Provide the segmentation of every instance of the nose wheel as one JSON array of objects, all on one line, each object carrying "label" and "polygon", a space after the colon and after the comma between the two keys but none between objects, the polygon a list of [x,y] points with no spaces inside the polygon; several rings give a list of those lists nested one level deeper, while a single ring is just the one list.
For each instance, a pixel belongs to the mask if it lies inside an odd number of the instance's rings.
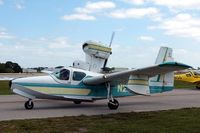
[{"label": "nose wheel", "polygon": [[29,101],[26,101],[24,105],[27,110],[29,110],[33,109],[34,105],[33,101],[31,100],[27,100]]}]

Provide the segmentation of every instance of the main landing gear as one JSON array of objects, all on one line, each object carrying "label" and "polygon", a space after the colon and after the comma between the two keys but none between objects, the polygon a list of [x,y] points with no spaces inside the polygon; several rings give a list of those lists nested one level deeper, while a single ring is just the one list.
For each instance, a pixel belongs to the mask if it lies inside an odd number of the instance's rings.
[{"label": "main landing gear", "polygon": [[114,101],[110,100],[109,99],[108,105],[109,109],[114,110],[116,110],[118,108],[119,104],[117,100],[115,99],[112,100]]},{"label": "main landing gear", "polygon": [[115,99],[112,97],[111,86],[110,88],[110,83],[106,83],[107,90],[107,94],[108,104],[109,109],[114,110],[116,110],[118,108],[119,104],[119,102]]},{"label": "main landing gear", "polygon": [[30,99],[27,101],[26,101],[24,105],[27,110],[29,110],[33,109],[34,105],[33,101]]}]

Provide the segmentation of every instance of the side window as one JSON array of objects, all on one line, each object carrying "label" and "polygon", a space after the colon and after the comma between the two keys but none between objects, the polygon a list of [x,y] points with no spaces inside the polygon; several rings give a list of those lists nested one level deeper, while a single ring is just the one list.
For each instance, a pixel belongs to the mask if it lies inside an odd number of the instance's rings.
[{"label": "side window", "polygon": [[61,72],[57,71],[53,73],[54,76],[59,79],[60,75],[60,73]]},{"label": "side window", "polygon": [[86,75],[85,73],[81,72],[74,71],[73,76],[73,80],[78,81],[82,80]]},{"label": "side window", "polygon": [[62,80],[69,80],[70,71],[66,69],[62,69],[60,72],[60,74],[59,79]]}]

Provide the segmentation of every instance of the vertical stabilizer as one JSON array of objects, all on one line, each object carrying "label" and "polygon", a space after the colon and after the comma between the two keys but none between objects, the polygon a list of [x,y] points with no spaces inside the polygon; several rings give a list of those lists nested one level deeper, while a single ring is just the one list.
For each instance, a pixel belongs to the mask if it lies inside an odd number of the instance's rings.
[{"label": "vertical stabilizer", "polygon": [[159,51],[158,56],[157,56],[155,64],[160,64],[166,62],[172,62],[173,61],[172,54],[172,48],[165,47],[161,47]]},{"label": "vertical stabilizer", "polygon": [[[169,72],[171,73],[161,74],[156,76],[152,78],[150,78],[149,83],[150,88],[151,92],[151,93],[155,93],[160,92],[169,91],[173,89],[174,83],[174,72]],[[161,64],[166,62],[170,62],[174,61],[173,57],[172,56],[172,48],[165,47],[161,47],[159,51],[158,56],[157,56],[155,64]]]}]

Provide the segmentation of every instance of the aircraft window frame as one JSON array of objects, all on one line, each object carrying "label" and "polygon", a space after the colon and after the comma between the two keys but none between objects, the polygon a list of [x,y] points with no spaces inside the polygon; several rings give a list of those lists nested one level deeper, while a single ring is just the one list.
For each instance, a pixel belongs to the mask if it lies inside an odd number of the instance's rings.
[{"label": "aircraft window frame", "polygon": [[[70,70],[66,69],[61,69],[57,71],[52,74],[58,79],[64,81],[66,81],[70,79]],[[66,74],[66,72],[67,72],[67,73]]]},{"label": "aircraft window frame", "polygon": [[[81,81],[86,76],[86,73],[83,72],[80,72],[80,71],[74,71],[72,76],[72,80],[74,80],[74,81]],[[79,74],[77,77],[76,74]],[[81,76],[80,74],[82,74]],[[76,77],[75,77],[76,76]],[[77,78],[78,77],[78,78]]]}]

